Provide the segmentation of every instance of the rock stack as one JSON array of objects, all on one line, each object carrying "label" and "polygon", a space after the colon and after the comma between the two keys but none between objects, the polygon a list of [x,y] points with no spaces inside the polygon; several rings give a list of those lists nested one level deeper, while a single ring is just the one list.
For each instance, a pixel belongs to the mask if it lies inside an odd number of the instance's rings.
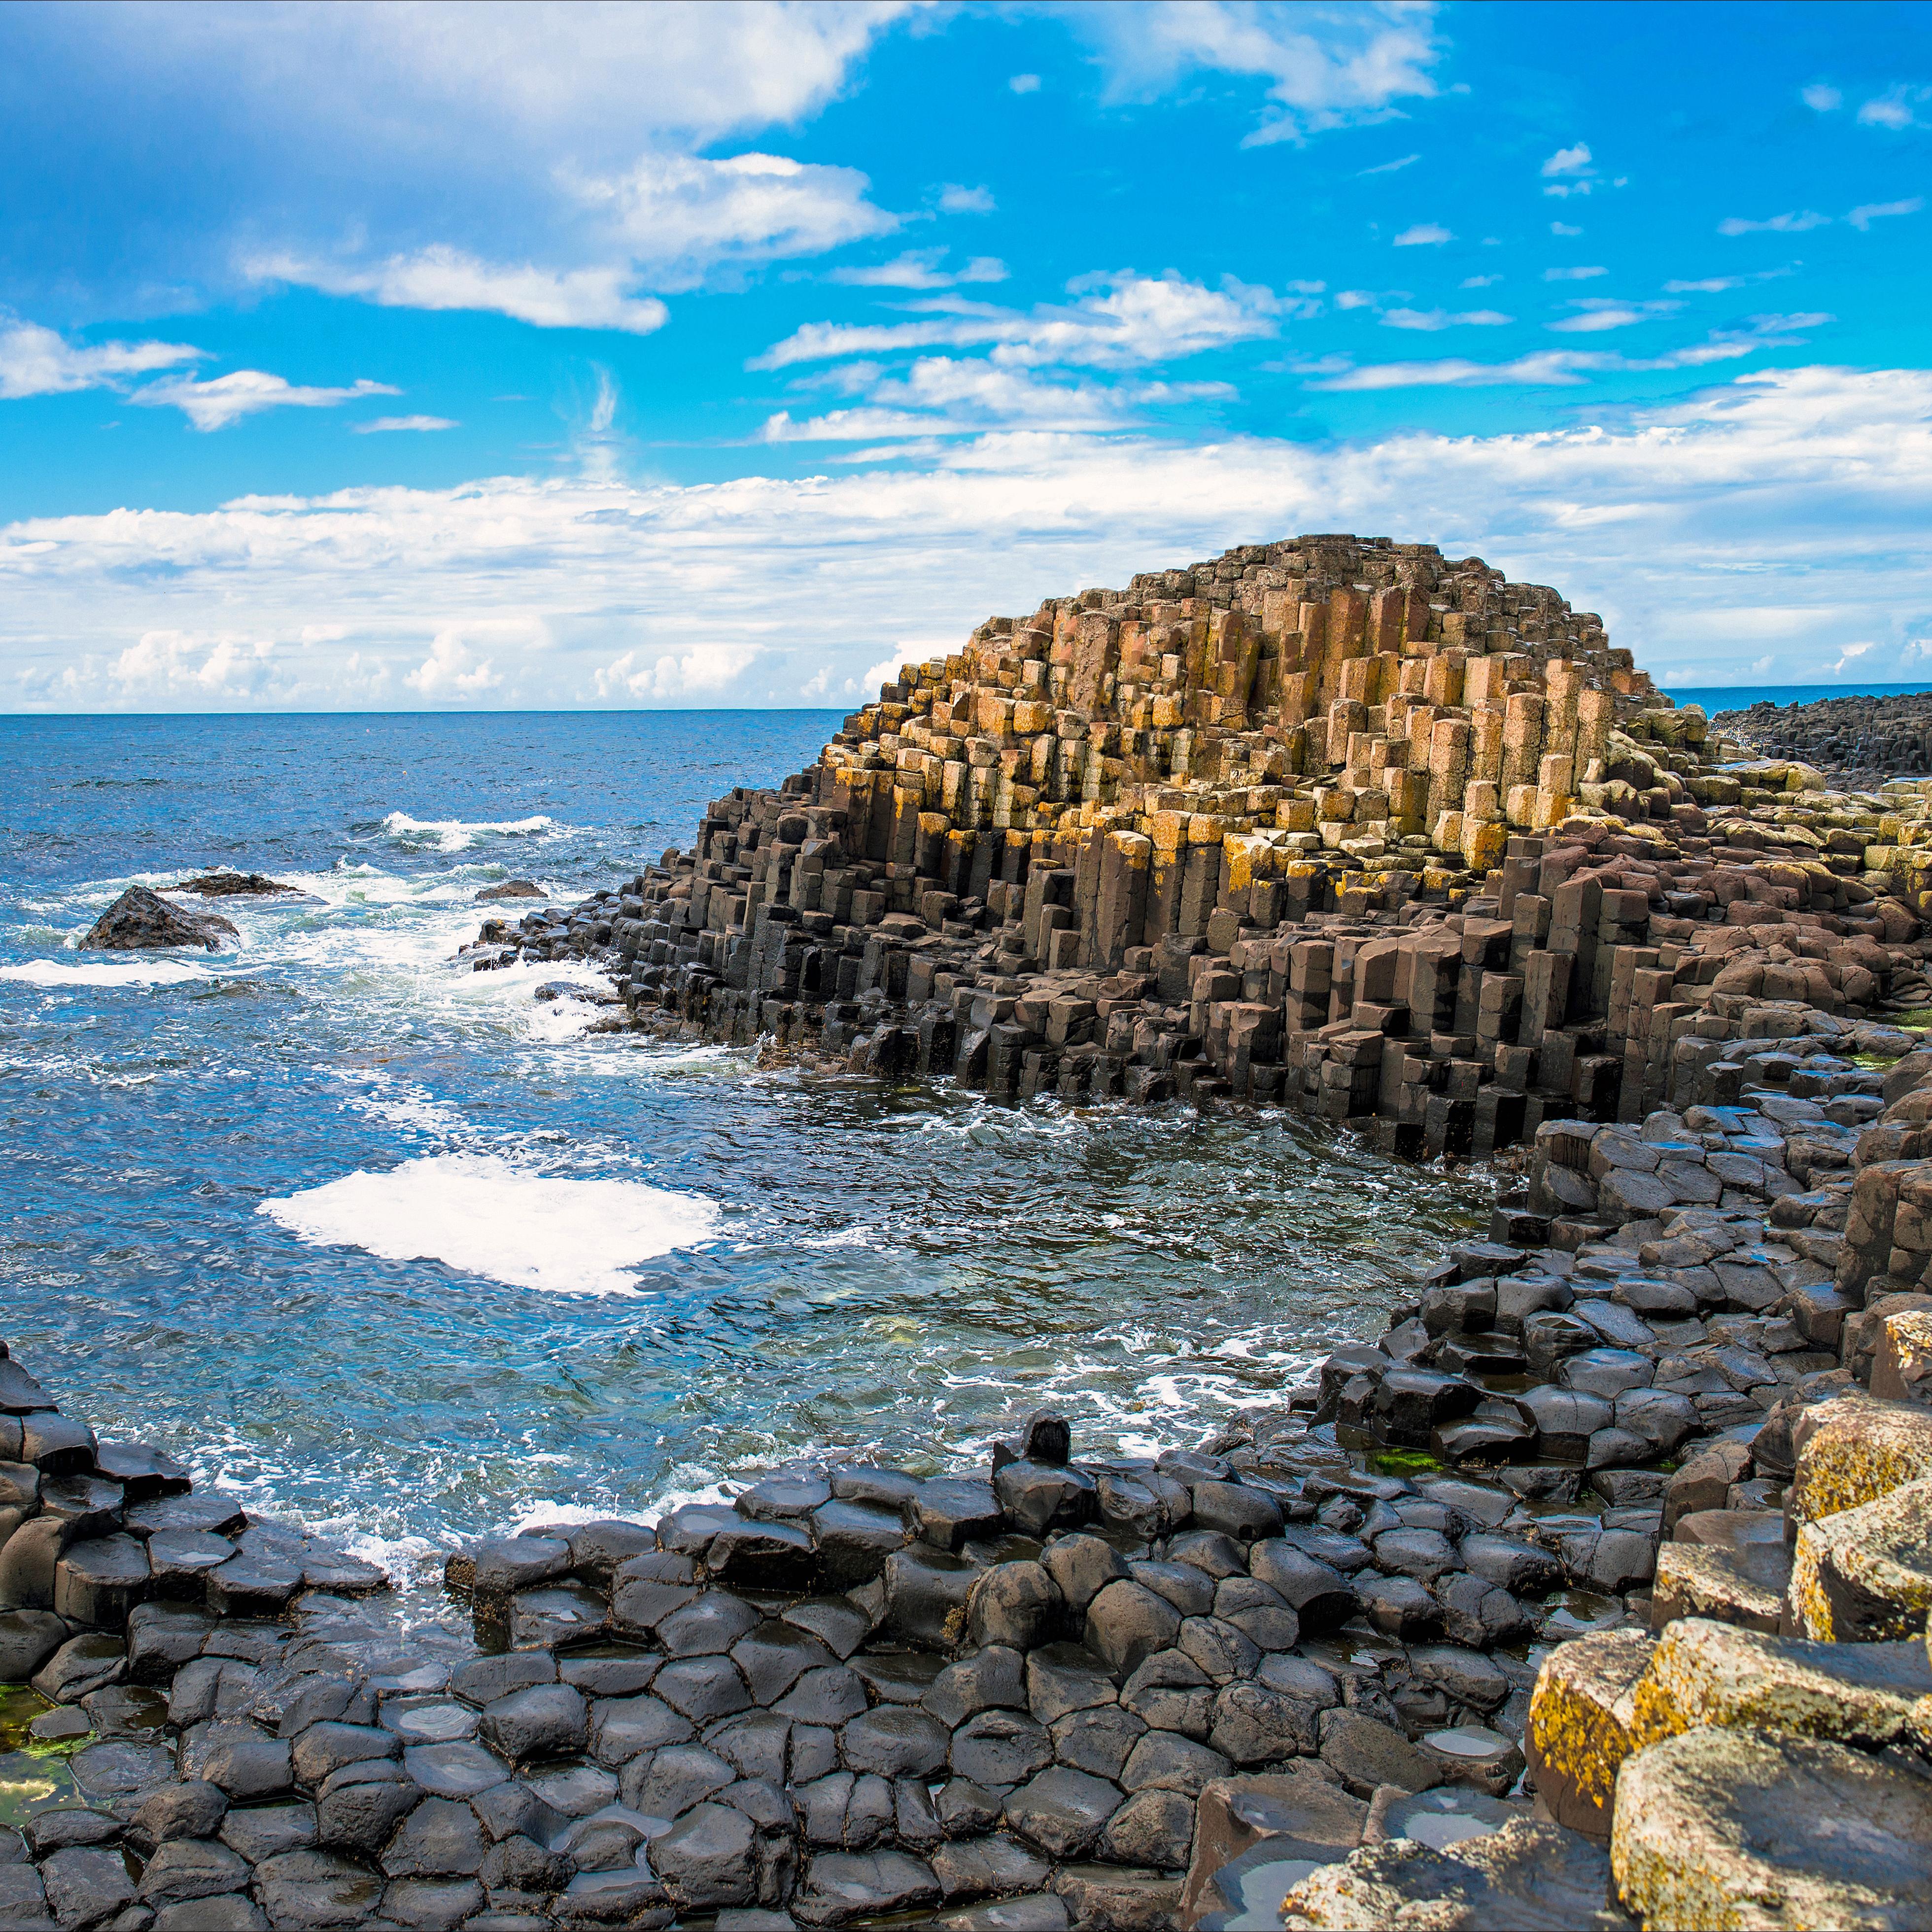
[{"label": "rock stack", "polygon": [[1932,901],[1932,822],[1922,784],[1843,794],[1801,764],[1737,758],[1695,708],[1676,709],[1556,593],[1415,545],[1311,536],[1047,603],[1028,620],[989,620],[958,655],[908,670],[842,729],[815,766],[773,791],[736,790],[713,802],[693,848],[580,905],[485,922],[473,964],[586,954],[608,960],[639,1026],[831,1055],[880,1076],[946,1074],[1000,1096],[1271,1102],[1356,1125],[1391,1152],[1486,1154],[1559,1118],[1635,1123],[1669,1101],[1682,1068],[1732,1042],[1870,1018],[1925,998],[1919,914]]}]

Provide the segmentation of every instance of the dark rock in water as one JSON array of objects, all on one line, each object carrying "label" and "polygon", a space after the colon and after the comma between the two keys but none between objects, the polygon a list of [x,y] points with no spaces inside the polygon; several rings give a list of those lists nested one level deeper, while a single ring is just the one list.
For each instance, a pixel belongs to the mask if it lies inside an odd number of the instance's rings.
[{"label": "dark rock in water", "polygon": [[298,889],[260,874],[224,871],[211,872],[184,881],[172,890],[177,892],[194,893],[200,897],[260,896],[293,893]]},{"label": "dark rock in water", "polygon": [[542,898],[548,896],[538,886],[529,880],[512,879],[478,891],[476,896],[476,903],[513,899]]},{"label": "dark rock in water", "polygon": [[151,950],[194,945],[211,951],[218,949],[224,936],[239,937],[237,927],[218,914],[185,912],[172,905],[146,886],[130,886],[102,914],[81,942],[84,950]]}]

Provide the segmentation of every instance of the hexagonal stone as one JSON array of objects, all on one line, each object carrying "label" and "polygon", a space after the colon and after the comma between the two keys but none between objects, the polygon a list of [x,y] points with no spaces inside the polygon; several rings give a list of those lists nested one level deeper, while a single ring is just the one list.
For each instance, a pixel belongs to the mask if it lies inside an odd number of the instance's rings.
[{"label": "hexagonal stone", "polygon": [[782,1696],[808,1670],[831,1666],[836,1660],[832,1652],[821,1641],[808,1633],[778,1622],[766,1622],[730,1646],[730,1654],[743,1675],[754,1702],[768,1706]]},{"label": "hexagonal stone", "polygon": [[968,1718],[989,1708],[1025,1708],[1028,1701],[1025,1689],[1026,1658],[1022,1652],[1009,1646],[990,1646],[944,1666],[922,1700],[924,1706],[943,1723],[956,1728]]},{"label": "hexagonal stone", "polygon": [[76,1846],[55,1852],[40,1863],[40,1876],[49,1906],[63,1927],[86,1927],[98,1924],[134,1900],[137,1891],[118,1850]]},{"label": "hexagonal stone", "polygon": [[810,1598],[794,1604],[782,1613],[781,1622],[814,1634],[841,1659],[850,1656],[872,1630],[872,1621],[848,1598]]},{"label": "hexagonal stone", "polygon": [[468,1798],[504,1783],[509,1775],[506,1766],[493,1754],[474,1742],[461,1742],[404,1748],[402,1766],[409,1777],[426,1791],[440,1796]]},{"label": "hexagonal stone", "polygon": [[687,1909],[746,1904],[755,1895],[758,1880],[754,1828],[750,1819],[733,1806],[706,1802],[688,1811],[668,1832],[651,1841],[650,1865],[674,1900]]},{"label": "hexagonal stone", "polygon": [[1044,1567],[1035,1562],[1002,1562],[986,1573],[972,1588],[967,1605],[968,1643],[973,1648],[994,1645],[1025,1651],[1051,1640],[1065,1609],[1058,1588]]},{"label": "hexagonal stone", "polygon": [[794,1917],[808,1925],[839,1925],[856,1918],[908,1911],[938,1901],[940,1888],[929,1866],[901,1851],[882,1851],[862,1854],[827,1852],[815,1855],[808,1864],[802,1884],[791,1906]]},{"label": "hexagonal stone", "polygon": [[705,1739],[707,1748],[733,1766],[742,1778],[782,1786],[788,1778],[788,1749],[794,1729],[788,1721],[772,1713],[754,1710],[728,1719],[709,1730]]},{"label": "hexagonal stone", "polygon": [[603,1767],[580,1760],[558,1761],[528,1772],[524,1780],[536,1798],[566,1817],[585,1816],[617,1799],[620,1784],[617,1776]]},{"label": "hexagonal stone", "polygon": [[381,1726],[325,1722],[309,1726],[293,1743],[292,1763],[296,1776],[305,1785],[317,1785],[342,1766],[362,1761],[400,1757],[404,1741],[392,1732]]},{"label": "hexagonal stone", "polygon": [[315,1837],[320,1845],[373,1854],[386,1842],[398,1821],[422,1798],[422,1790],[398,1764],[384,1760],[347,1765],[331,1775],[317,1790],[315,1804]]},{"label": "hexagonal stone", "polygon": [[1093,1654],[1081,1646],[1060,1643],[1032,1652],[1025,1660],[1025,1704],[1040,1722],[1049,1724],[1068,1714],[1117,1702],[1118,1695],[1110,1675],[1099,1666]]},{"label": "hexagonal stone", "polygon": [[735,1783],[739,1774],[733,1765],[701,1745],[686,1743],[659,1749],[635,1776],[627,1773],[622,1786],[623,1802],[631,1809],[648,1817],[674,1820]]},{"label": "hexagonal stone", "polygon": [[1281,1508],[1272,1495],[1240,1483],[1206,1480],[1190,1484],[1194,1522],[1204,1530],[1217,1531],[1245,1543],[1280,1534],[1283,1522]]},{"label": "hexagonal stone", "polygon": [[1042,1727],[1022,1713],[997,1708],[981,1711],[952,1733],[949,1755],[954,1772],[978,1785],[1007,1786],[1019,1783],[1053,1762],[1052,1739]]},{"label": "hexagonal stone", "polygon": [[646,1752],[690,1739],[694,1728],[688,1719],[653,1696],[644,1695],[631,1698],[593,1700],[590,1706],[590,1738],[592,1753],[598,1762],[616,1769]]},{"label": "hexagonal stone", "polygon": [[1340,1571],[1285,1539],[1268,1539],[1253,1544],[1250,1553],[1250,1574],[1271,1587],[1297,1615],[1304,1632],[1317,1633],[1336,1627],[1357,1613],[1357,1594]]},{"label": "hexagonal stone", "polygon": [[184,1774],[218,1785],[231,1798],[245,1801],[270,1796],[288,1790],[292,1780],[291,1746],[287,1740],[271,1737],[252,1724],[219,1720],[197,1726],[182,1739],[182,1766]]},{"label": "hexagonal stone", "polygon": [[946,1730],[923,1711],[883,1707],[871,1710],[848,1723],[841,1734],[839,1748],[845,1764],[856,1772],[870,1772],[889,1778],[928,1776],[946,1763],[949,1740]]},{"label": "hexagonal stone", "polygon": [[230,1810],[221,1821],[219,1833],[221,1840],[254,1865],[283,1853],[313,1846],[316,1842],[318,1826],[316,1806],[306,1802]]},{"label": "hexagonal stone", "polygon": [[474,1880],[418,1878],[394,1879],[384,1889],[381,1909],[382,1918],[416,1932],[453,1932],[458,1925],[474,1921],[472,1917],[487,1902],[483,1887]]},{"label": "hexagonal stone", "polygon": [[1197,1664],[1212,1682],[1220,1684],[1251,1676],[1259,1665],[1262,1654],[1258,1646],[1238,1628],[1212,1616],[1186,1618],[1182,1622],[1174,1646]]},{"label": "hexagonal stone", "polygon": [[390,1877],[473,1876],[479,1868],[486,1848],[480,1823],[467,1803],[430,1796],[423,1799],[408,1815],[382,1855],[382,1868]]},{"label": "hexagonal stone", "polygon": [[847,1666],[835,1665],[807,1670],[790,1690],[772,1707],[777,1714],[801,1723],[817,1725],[838,1725],[865,1711],[867,1700],[862,1682]]},{"label": "hexagonal stone", "polygon": [[891,1553],[884,1568],[886,1627],[908,1641],[944,1649],[956,1640],[964,1622],[968,1600],[980,1573],[979,1566],[962,1557],[920,1544]]},{"label": "hexagonal stone", "polygon": [[1049,1730],[1057,1762],[1118,1782],[1132,1749],[1148,1730],[1144,1720],[1132,1712],[1116,1706],[1073,1712],[1057,1720]]},{"label": "hexagonal stone", "polygon": [[1220,1752],[1187,1738],[1164,1731],[1150,1730],[1135,1744],[1120,1781],[1130,1792],[1150,1788],[1178,1790],[1196,1797],[1206,1782],[1228,1774],[1232,1766]]},{"label": "hexagonal stone", "polygon": [[758,1612],[740,1598],[724,1590],[706,1590],[698,1598],[663,1618],[657,1626],[656,1634],[667,1654],[674,1658],[722,1654],[763,1622]]},{"label": "hexagonal stone", "polygon": [[1394,1785],[1409,1793],[1429,1789],[1442,1781],[1440,1772],[1401,1733],[1384,1723],[1354,1710],[1334,1709],[1322,1712],[1319,1724],[1322,1760],[1336,1771],[1351,1791],[1367,1796],[1379,1785]]},{"label": "hexagonal stone", "polygon": [[[558,1684],[533,1686],[498,1700],[485,1708],[478,1729],[482,1740],[502,1756],[517,1762],[566,1754],[583,1748],[587,1736],[587,1709],[584,1696],[572,1686]],[[668,1672],[660,1672],[659,1684]]]},{"label": "hexagonal stone", "polygon": [[1186,1867],[1195,1832],[1196,1805],[1185,1794],[1169,1790],[1150,1788],[1132,1796],[1108,1820],[1098,1849],[1108,1862],[1172,1870]]},{"label": "hexagonal stone", "polygon": [[696,1565],[689,1555],[667,1551],[643,1554],[622,1562],[614,1572],[611,1595],[612,1620],[620,1630],[651,1632],[666,1617],[695,1600],[698,1594]]},{"label": "hexagonal stone", "polygon": [[0,1682],[25,1682],[34,1676],[68,1639],[67,1627],[50,1609],[0,1610]]},{"label": "hexagonal stone", "polygon": [[928,1853],[932,1869],[944,1898],[949,1901],[992,1893],[1022,1892],[1046,1884],[1051,1868],[1029,1850],[1012,1838],[994,1835],[937,1844]]},{"label": "hexagonal stone", "polygon": [[897,1510],[834,1500],[814,1511],[811,1520],[824,1585],[834,1590],[846,1590],[871,1580],[882,1572],[887,1556],[909,1541],[910,1533]]},{"label": "hexagonal stone", "polygon": [[246,1888],[252,1875],[248,1863],[226,1845],[207,1838],[172,1838],[158,1846],[143,1871],[140,1888],[141,1899],[151,1907]]},{"label": "hexagonal stone", "polygon": [[1256,1682],[1229,1684],[1214,1696],[1210,1740],[1214,1749],[1238,1766],[1251,1766],[1315,1752],[1318,1748],[1318,1724],[1321,1706]]},{"label": "hexagonal stone", "polygon": [[1085,1642],[1112,1673],[1125,1676],[1147,1658],[1174,1644],[1183,1621],[1180,1612],[1163,1597],[1136,1580],[1111,1582],[1097,1594],[1088,1607]]},{"label": "hexagonal stone", "polygon": [[1120,1788],[1108,1780],[1064,1766],[1055,1766],[1039,1774],[1007,1798],[1004,1810],[1006,1823],[1023,1838],[1057,1860],[1076,1857],[1090,1846],[1124,1799]]},{"label": "hexagonal stone", "polygon": [[383,1891],[383,1880],[365,1868],[330,1852],[303,1850],[272,1858],[256,1868],[256,1884],[261,1904],[276,1925],[302,1928],[355,1925],[374,1917]]}]

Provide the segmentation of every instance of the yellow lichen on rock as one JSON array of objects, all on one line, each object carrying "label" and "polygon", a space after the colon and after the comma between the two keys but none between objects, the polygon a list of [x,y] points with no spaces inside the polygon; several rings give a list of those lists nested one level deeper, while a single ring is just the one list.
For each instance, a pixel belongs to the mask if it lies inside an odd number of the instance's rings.
[{"label": "yellow lichen on rock", "polygon": [[1787,1522],[1798,1526],[1869,1504],[1902,1486],[1932,1475],[1932,1412],[1852,1392],[1820,1405],[1805,1421],[1804,1434],[1785,1504]]},{"label": "yellow lichen on rock", "polygon": [[1642,1631],[1618,1630],[1576,1640],[1553,1649],[1542,1666],[1533,1692],[1524,1738],[1524,1750],[1535,1790],[1558,1822],[1600,1837],[1606,1834],[1618,1766],[1633,1747],[1629,1730],[1630,1693],[1650,1660],[1656,1641]]},{"label": "yellow lichen on rock", "polygon": [[1924,1630],[1932,1606],[1932,1479],[1906,1484],[1873,1502],[1801,1526],[1790,1586],[1790,1620],[1807,1636],[1820,1642],[1864,1642],[1915,1637]]},{"label": "yellow lichen on rock", "polygon": [[1919,1642],[1839,1646],[1780,1637],[1700,1618],[1676,1621],[1665,1630],[1631,1696],[1631,1746],[1638,1750],[1703,1725],[1768,1730],[1882,1748],[1904,1734],[1914,1700],[1932,1691],[1932,1665]]}]

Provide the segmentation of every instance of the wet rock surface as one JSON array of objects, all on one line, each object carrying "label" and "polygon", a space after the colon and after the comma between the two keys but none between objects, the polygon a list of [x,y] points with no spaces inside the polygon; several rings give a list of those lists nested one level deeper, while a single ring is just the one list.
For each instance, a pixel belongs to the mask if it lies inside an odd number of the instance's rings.
[{"label": "wet rock surface", "polygon": [[132,885],[103,912],[80,942],[83,950],[157,950],[189,946],[215,951],[225,939],[239,937],[234,924],[218,914],[188,910],[174,905],[147,887]]}]

